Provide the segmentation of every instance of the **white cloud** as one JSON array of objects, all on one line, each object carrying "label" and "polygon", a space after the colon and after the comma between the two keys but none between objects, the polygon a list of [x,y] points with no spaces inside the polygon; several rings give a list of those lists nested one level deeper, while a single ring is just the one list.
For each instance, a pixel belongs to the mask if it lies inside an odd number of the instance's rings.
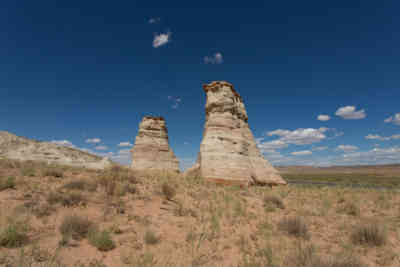
[{"label": "white cloud", "polygon": [[117,145],[120,147],[129,147],[134,145],[129,142],[121,142]]},{"label": "white cloud", "polygon": [[400,147],[392,147],[390,148],[375,148],[369,151],[361,152],[356,152],[345,154],[341,158],[336,161],[336,163],[341,164],[352,164],[350,165],[359,164],[384,164],[399,163],[400,153]]},{"label": "white cloud", "polygon": [[317,119],[321,121],[329,121],[330,120],[330,116],[328,115],[321,115],[323,114],[319,115]]},{"label": "white cloud", "polygon": [[399,113],[395,114],[395,115],[388,118],[383,121],[386,123],[392,123],[396,125],[400,125],[400,113]]},{"label": "white cloud", "polygon": [[400,139],[400,134],[390,136],[386,137],[381,136],[376,134],[369,134],[364,138],[371,140],[378,140],[382,141],[395,140]]},{"label": "white cloud", "polygon": [[118,154],[123,155],[132,153],[130,151],[130,149],[122,149],[118,151]]},{"label": "white cloud", "polygon": [[91,138],[93,139],[88,139],[87,138],[86,143],[91,143],[96,144],[101,142],[101,139],[99,138]]},{"label": "white cloud", "polygon": [[161,19],[158,17],[153,17],[155,18],[150,18],[148,22],[150,24],[155,24],[159,22],[160,22]]},{"label": "white cloud", "polygon": [[219,52],[216,53],[212,56],[205,56],[204,59],[204,63],[207,64],[222,64],[223,62],[223,57],[221,53]]},{"label": "white cloud", "polygon": [[50,142],[52,143],[63,146],[71,147],[75,148],[75,144],[74,146],[70,141],[66,140],[54,140]]},{"label": "white cloud", "polygon": [[153,41],[153,47],[156,48],[157,48],[166,44],[169,42],[170,42],[170,38],[171,34],[169,31],[168,33],[164,33],[156,34]]},{"label": "white cloud", "polygon": [[258,141],[258,146],[262,153],[265,153],[272,150],[285,148],[288,147],[288,143],[287,145],[284,141],[277,139],[279,140],[275,140],[266,142]]},{"label": "white cloud", "polygon": [[321,151],[326,150],[329,148],[326,146],[318,146],[320,147],[315,147],[311,149],[314,151]]},{"label": "white cloud", "polygon": [[109,148],[106,146],[96,146],[95,149],[98,150],[106,150]]},{"label": "white cloud", "polygon": [[168,96],[168,100],[170,100],[172,104],[171,107],[173,109],[178,109],[179,105],[181,104],[182,100],[180,97]]},{"label": "white cloud", "polygon": [[310,128],[302,129],[304,128],[297,129],[293,131],[280,129],[273,131],[267,133],[268,136],[273,136],[275,135],[280,136],[280,140],[287,144],[289,144],[304,145],[319,142],[327,137],[324,133],[329,129],[323,127],[319,129]]},{"label": "white cloud", "polygon": [[356,107],[354,106],[346,106],[338,109],[335,114],[338,116],[342,117],[344,119],[362,119],[366,117],[365,110],[362,110],[356,111]]},{"label": "white cloud", "polygon": [[345,152],[348,152],[358,150],[358,147],[357,146],[349,145],[339,145],[337,148],[337,150],[341,150]]},{"label": "white cloud", "polygon": [[302,151],[296,151],[291,153],[292,155],[297,156],[302,156],[311,155],[312,153],[312,151],[306,150]]}]

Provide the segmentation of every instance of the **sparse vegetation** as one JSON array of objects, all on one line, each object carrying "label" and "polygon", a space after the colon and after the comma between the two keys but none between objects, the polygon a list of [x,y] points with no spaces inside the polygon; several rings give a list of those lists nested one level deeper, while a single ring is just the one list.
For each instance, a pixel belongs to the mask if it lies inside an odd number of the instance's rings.
[{"label": "sparse vegetation", "polygon": [[96,191],[97,187],[97,184],[95,183],[89,183],[88,181],[81,179],[82,180],[78,180],[72,181],[67,183],[62,186],[62,189],[71,190],[86,190],[90,192],[92,192]]},{"label": "sparse vegetation", "polygon": [[43,174],[44,176],[48,176],[58,178],[62,178],[64,177],[64,173],[63,172],[60,168],[53,167],[49,167],[45,169]]},{"label": "sparse vegetation", "polygon": [[360,210],[359,206],[352,202],[345,202],[345,204],[337,210],[339,211],[337,212],[341,212],[349,215],[356,216],[360,216],[361,211]]},{"label": "sparse vegetation", "polygon": [[96,227],[92,226],[89,231],[88,235],[88,239],[91,244],[101,251],[107,251],[111,250],[115,248],[115,244],[113,240],[112,240],[109,232],[105,230],[101,231],[99,231],[98,227]]},{"label": "sparse vegetation", "polygon": [[[227,266],[250,267],[398,267],[400,260],[397,252],[400,247],[399,213],[400,195],[398,191],[345,187],[307,186],[291,185],[271,188],[257,186],[244,189],[237,186],[219,186],[205,182],[199,177],[182,178],[182,176],[161,173],[145,173],[133,172],[120,167],[103,171],[63,167],[63,180],[40,176],[49,166],[32,162],[5,162],[0,159],[0,181],[4,182],[9,177],[14,177],[13,185],[0,192],[0,266],[47,267],[66,266],[85,267],[146,266]],[[25,166],[36,170],[36,177],[23,176],[20,169]],[[163,184],[171,186],[176,192],[168,199],[162,190]],[[375,224],[377,228],[363,226]],[[51,260],[57,253],[57,261]]]},{"label": "sparse vegetation", "polygon": [[159,243],[160,241],[160,237],[156,235],[153,231],[149,230],[148,229],[145,233],[144,238],[145,243],[149,245],[154,245]]},{"label": "sparse vegetation", "polygon": [[27,228],[24,224],[20,222],[11,221],[6,224],[4,228],[0,229],[0,246],[6,247],[9,248],[13,248],[20,247],[28,242]]},{"label": "sparse vegetation", "polygon": [[63,193],[57,192],[50,192],[47,197],[47,202],[52,205],[57,204],[61,204],[68,207],[75,206],[86,203],[86,198],[79,192],[67,192]]},{"label": "sparse vegetation", "polygon": [[70,237],[75,240],[80,240],[87,237],[89,230],[93,225],[93,224],[89,219],[75,215],[69,215],[65,217],[64,218],[61,225],[60,226],[59,230],[63,237]]},{"label": "sparse vegetation", "polygon": [[362,263],[358,258],[351,254],[349,255],[337,255],[333,257],[328,258],[319,256],[314,246],[310,245],[302,245],[300,244],[297,248],[295,253],[289,256],[286,260],[285,266],[296,267],[368,267]]},{"label": "sparse vegetation", "polygon": [[165,197],[167,200],[171,200],[175,197],[176,193],[176,192],[175,188],[170,185],[166,182],[162,184],[162,192]]},{"label": "sparse vegetation", "polygon": [[9,177],[0,177],[0,191],[2,191],[8,189],[15,189],[16,184],[15,179],[15,177],[11,176],[7,176]]},{"label": "sparse vegetation", "polygon": [[268,194],[270,195],[266,195],[263,200],[264,202],[264,207],[266,207],[266,209],[277,208],[281,209],[285,209],[285,206],[281,198],[277,197],[279,196]]},{"label": "sparse vegetation", "polygon": [[377,246],[381,246],[385,244],[387,239],[387,236],[385,231],[382,226],[375,222],[367,222],[365,223],[357,224],[351,235],[352,242],[355,244],[364,245]]},{"label": "sparse vegetation", "polygon": [[280,230],[284,231],[291,235],[298,237],[304,238],[305,239],[309,239],[310,237],[309,231],[307,225],[300,216],[295,216],[295,217],[285,218],[281,220],[278,226]]}]

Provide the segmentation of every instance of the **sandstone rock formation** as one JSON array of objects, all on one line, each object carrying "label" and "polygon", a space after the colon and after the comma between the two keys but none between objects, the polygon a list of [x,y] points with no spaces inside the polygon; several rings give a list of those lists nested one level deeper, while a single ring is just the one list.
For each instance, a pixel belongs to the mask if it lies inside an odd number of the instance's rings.
[{"label": "sandstone rock formation", "polygon": [[43,161],[49,163],[79,167],[84,167],[92,169],[103,169],[109,167],[113,164],[108,158],[104,158],[70,147],[63,146],[48,142],[42,142],[22,137],[20,137],[5,131],[0,131],[0,157],[25,161],[28,160]]},{"label": "sandstone rock formation", "polygon": [[194,167],[190,168],[187,172],[188,174],[199,173],[204,179],[220,183],[244,185],[255,184],[267,184],[271,185],[286,184],[274,167],[266,161],[260,152],[248,124],[248,118],[242,98],[235,90],[230,82],[218,81],[203,86],[205,92],[207,96],[206,111],[206,121],[199,155],[196,163]]},{"label": "sandstone rock formation", "polygon": [[140,123],[138,134],[136,138],[134,146],[131,151],[132,153],[132,163],[131,168],[135,170],[162,170],[174,172],[179,172],[179,162],[178,160],[169,146],[168,137],[168,132],[164,118],[160,117],[145,116]]}]

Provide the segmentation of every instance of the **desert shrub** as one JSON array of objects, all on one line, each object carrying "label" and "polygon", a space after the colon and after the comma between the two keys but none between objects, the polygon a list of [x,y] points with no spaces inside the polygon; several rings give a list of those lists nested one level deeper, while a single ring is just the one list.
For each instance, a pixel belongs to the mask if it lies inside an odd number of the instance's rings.
[{"label": "desert shrub", "polygon": [[316,254],[316,250],[315,249],[312,245],[309,245],[305,246],[301,245],[296,248],[296,251],[287,258],[285,266],[296,267],[328,267],[327,263],[322,261],[322,259]]},{"label": "desert shrub", "polygon": [[301,217],[295,216],[297,217],[286,218],[282,219],[279,223],[278,227],[281,231],[285,231],[286,232],[290,235],[303,238],[305,239],[309,239],[310,235],[306,224]]},{"label": "desert shrub", "polygon": [[21,170],[21,175],[24,176],[34,177],[36,173],[35,174],[35,169],[33,167],[27,166],[25,168],[24,166]]},{"label": "desert shrub", "polygon": [[84,204],[86,203],[86,199],[81,193],[77,192],[68,192],[64,193],[54,192],[50,192],[48,196],[47,197],[47,202],[52,205],[55,204],[61,204],[68,207],[72,206],[76,206],[80,204]]},{"label": "desert shrub", "polygon": [[88,234],[88,239],[90,243],[91,244],[99,250],[102,251],[107,251],[111,250],[115,248],[115,244],[113,240],[112,240],[109,232],[104,230],[103,231],[99,231],[97,227],[91,227]]},{"label": "desert shrub", "polygon": [[63,195],[60,193],[52,191],[48,194],[46,199],[49,204],[53,205],[58,203],[62,203],[63,199]]},{"label": "desert shrub", "polygon": [[266,195],[263,200],[264,203],[264,207],[271,207],[271,206],[282,209],[285,209],[285,206],[282,200],[282,199],[277,196],[273,195]]},{"label": "desert shrub", "polygon": [[6,178],[4,177],[0,177],[0,191],[2,191],[8,189],[15,189],[16,184],[15,179],[15,177],[11,176],[10,176]]},{"label": "desert shrub", "polygon": [[90,183],[84,180],[77,180],[64,184],[62,187],[62,189],[75,190],[86,190],[92,192],[96,190],[97,188],[97,184],[93,183]]},{"label": "desert shrub", "polygon": [[354,216],[359,216],[361,212],[360,211],[360,207],[354,203],[352,202],[346,202],[342,207],[338,209],[338,213],[339,212]]},{"label": "desert shrub", "polygon": [[52,206],[46,203],[41,204],[37,205],[32,208],[32,211],[35,216],[39,218],[47,216],[50,216],[55,210],[56,209]]},{"label": "desert shrub", "polygon": [[364,264],[354,255],[349,255],[351,256],[347,256],[340,258],[341,257],[336,257],[333,259],[328,263],[324,266],[331,267],[366,267],[368,266]]},{"label": "desert shrub", "polygon": [[129,194],[134,194],[138,193],[138,190],[136,186],[131,184],[125,184],[125,188],[126,192],[131,193]]},{"label": "desert shrub", "polygon": [[73,238],[75,240],[80,240],[88,236],[89,230],[93,225],[93,224],[89,219],[85,218],[75,215],[69,215],[65,217],[64,218],[59,228],[60,233],[65,237],[65,236]]},{"label": "desert shrub", "polygon": [[353,231],[351,235],[351,239],[354,244],[364,245],[379,246],[383,245],[386,243],[387,237],[386,233],[382,227],[376,223],[372,222],[368,222],[366,223],[362,223],[357,225]]},{"label": "desert shrub", "polygon": [[154,245],[159,243],[160,241],[160,237],[156,235],[153,231],[149,230],[147,230],[144,236],[144,240],[146,244],[150,245]]},{"label": "desert shrub", "polygon": [[80,204],[84,204],[86,203],[86,199],[81,193],[77,192],[68,192],[70,193],[65,193],[62,203],[63,206],[77,206]]},{"label": "desert shrub", "polygon": [[166,182],[162,184],[162,192],[164,196],[165,196],[167,200],[172,200],[176,194],[176,192],[175,188],[170,185]]},{"label": "desert shrub", "polygon": [[43,174],[44,176],[48,176],[58,178],[63,178],[64,176],[63,171],[61,169],[54,167],[49,167],[51,168],[46,168]]},{"label": "desert shrub", "polygon": [[20,247],[28,242],[27,228],[24,224],[16,222],[9,222],[5,227],[5,228],[1,230],[0,235],[0,246],[6,247],[9,248],[13,248]]}]

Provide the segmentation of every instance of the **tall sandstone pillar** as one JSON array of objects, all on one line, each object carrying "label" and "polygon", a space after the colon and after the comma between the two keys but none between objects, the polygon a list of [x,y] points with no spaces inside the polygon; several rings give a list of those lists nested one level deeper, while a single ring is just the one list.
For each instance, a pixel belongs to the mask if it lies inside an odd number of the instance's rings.
[{"label": "tall sandstone pillar", "polygon": [[224,81],[217,81],[203,86],[203,88],[207,96],[206,111],[206,119],[202,142],[200,146],[200,152],[196,164],[190,171],[197,170],[204,179],[218,183],[244,185],[257,184],[264,184],[273,185],[286,184],[275,168],[264,159],[257,146],[253,135],[248,124],[248,118],[244,103],[241,97],[235,90],[232,84]]},{"label": "tall sandstone pillar", "polygon": [[132,162],[131,169],[142,171],[153,170],[159,170],[175,172],[179,173],[179,162],[175,155],[169,146],[168,133],[164,118],[160,117],[145,116],[140,123],[138,134],[136,138],[135,143],[131,151],[132,155]]}]

